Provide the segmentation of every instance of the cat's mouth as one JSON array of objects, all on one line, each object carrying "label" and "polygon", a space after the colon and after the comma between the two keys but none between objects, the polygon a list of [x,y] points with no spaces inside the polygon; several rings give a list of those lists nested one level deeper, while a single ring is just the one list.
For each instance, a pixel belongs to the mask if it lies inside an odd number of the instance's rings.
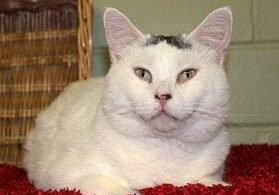
[{"label": "cat's mouth", "polygon": [[157,114],[151,118],[151,120],[159,118],[165,119],[168,118],[172,120],[179,120],[179,119],[165,111],[166,110],[163,110],[161,111]]}]

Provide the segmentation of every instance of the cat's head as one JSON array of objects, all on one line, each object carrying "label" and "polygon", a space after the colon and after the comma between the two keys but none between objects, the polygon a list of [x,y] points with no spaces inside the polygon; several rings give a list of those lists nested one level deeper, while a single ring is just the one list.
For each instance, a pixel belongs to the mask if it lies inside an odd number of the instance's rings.
[{"label": "cat's head", "polygon": [[163,133],[167,133],[181,130],[190,125],[198,129],[204,127],[208,128],[220,125],[224,122],[225,116],[228,109],[229,89],[225,72],[224,73],[223,61],[226,49],[230,41],[232,28],[232,14],[229,8],[225,7],[216,10],[206,17],[202,23],[188,35],[182,34],[175,36],[163,36],[145,35],[136,28],[125,15],[113,8],[109,8],[105,11],[104,18],[104,24],[112,65],[106,79],[106,86],[104,98],[104,103],[106,111],[120,116],[127,116],[128,121],[130,116],[151,127],[152,130]]}]

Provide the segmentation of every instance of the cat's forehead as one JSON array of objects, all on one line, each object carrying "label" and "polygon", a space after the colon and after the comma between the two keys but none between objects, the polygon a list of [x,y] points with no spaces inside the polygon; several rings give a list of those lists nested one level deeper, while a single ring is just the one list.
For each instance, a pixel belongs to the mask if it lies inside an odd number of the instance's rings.
[{"label": "cat's forehead", "polygon": [[195,50],[194,43],[190,40],[187,39],[186,35],[182,34],[178,35],[172,35],[168,36],[162,35],[147,35],[145,40],[144,42],[140,47],[144,50],[146,55],[154,60],[157,59],[157,61],[162,61],[160,62],[167,61],[173,63],[178,60],[187,56]]},{"label": "cat's forehead", "polygon": [[146,37],[146,39],[143,45],[141,43],[140,48],[143,49],[141,54],[139,55],[142,55],[140,59],[153,61],[156,64],[160,63],[161,64],[166,64],[164,65],[172,64],[172,66],[182,60],[186,58],[188,59],[193,57],[193,54],[196,53],[194,47],[195,49],[194,44],[192,41],[188,40],[181,36],[180,35],[176,36],[166,36],[160,35],[156,36],[152,35],[150,35]]},{"label": "cat's forehead", "polygon": [[186,34],[181,34],[177,35],[166,36],[162,35],[146,35],[144,42],[139,44],[139,47],[141,51],[139,55],[143,55],[139,59],[156,62],[153,64],[163,63],[166,65],[175,66],[175,64],[179,66],[193,66],[193,64],[206,64],[210,63],[215,60],[218,54],[215,50],[209,47],[204,45],[199,42],[192,39]]},{"label": "cat's forehead", "polygon": [[173,35],[169,36],[159,35],[152,35],[148,38],[147,39],[145,43],[145,46],[156,45],[162,43],[160,42],[165,42],[169,45],[177,48],[178,49],[191,49],[192,47],[192,43],[184,38],[183,35]]},{"label": "cat's forehead", "polygon": [[136,66],[136,67],[140,66],[146,68],[150,71],[156,72],[156,75],[162,77],[167,77],[175,72],[175,73],[183,68],[189,67],[198,63],[194,63],[197,59],[195,56],[195,51],[189,48],[193,46],[188,46],[184,49],[180,49],[176,46],[165,40],[163,41],[159,41],[156,43],[148,45],[141,45],[135,54],[129,57],[132,61],[131,66]]},{"label": "cat's forehead", "polygon": [[214,51],[208,47],[204,46],[198,42],[189,38],[186,34],[168,36],[158,35],[145,35],[145,39],[138,42],[133,45],[125,50],[127,51],[123,65],[127,67],[127,64],[133,67],[137,67],[141,66],[145,68],[150,68],[150,70],[158,71],[165,70],[164,72],[169,72],[176,71],[187,68],[197,68],[202,65],[210,63],[215,56]]}]

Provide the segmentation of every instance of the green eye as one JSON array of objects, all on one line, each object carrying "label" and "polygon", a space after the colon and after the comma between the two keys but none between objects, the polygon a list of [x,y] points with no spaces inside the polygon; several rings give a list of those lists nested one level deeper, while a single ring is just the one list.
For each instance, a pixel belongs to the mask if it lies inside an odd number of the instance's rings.
[{"label": "green eye", "polygon": [[177,79],[177,83],[184,83],[184,82],[189,80],[193,78],[196,74],[197,70],[195,69],[187,69],[183,70],[180,74],[179,72]]},{"label": "green eye", "polygon": [[142,80],[147,81],[145,82],[151,83],[152,79],[151,73],[147,70],[143,68],[136,68],[135,71],[136,76]]}]

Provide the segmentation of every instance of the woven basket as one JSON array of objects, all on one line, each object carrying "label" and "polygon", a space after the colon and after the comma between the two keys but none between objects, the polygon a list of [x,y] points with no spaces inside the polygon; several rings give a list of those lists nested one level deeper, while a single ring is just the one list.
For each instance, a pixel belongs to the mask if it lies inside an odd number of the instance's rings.
[{"label": "woven basket", "polygon": [[68,84],[79,79],[85,79],[91,75],[91,59],[92,46],[91,39],[92,35],[91,28],[92,6],[90,0],[80,0],[76,1],[72,0],[40,0],[36,1],[28,0],[12,0],[10,1],[5,1],[0,10],[0,162],[16,165],[20,166],[23,152],[22,147],[28,132],[34,125],[34,120],[38,112],[49,104],[61,91]]}]

